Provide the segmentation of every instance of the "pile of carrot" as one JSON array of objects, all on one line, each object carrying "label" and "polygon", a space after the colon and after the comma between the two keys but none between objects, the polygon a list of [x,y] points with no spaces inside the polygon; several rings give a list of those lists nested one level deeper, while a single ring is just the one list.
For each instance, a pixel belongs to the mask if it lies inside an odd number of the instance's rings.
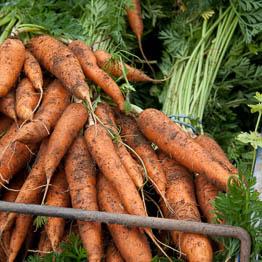
[{"label": "pile of carrot", "polygon": [[[18,39],[7,39],[0,47],[0,200],[30,204],[36,204],[129,214],[141,216],[157,215],[148,206],[149,196],[163,216],[172,219],[215,222],[214,211],[211,202],[220,191],[227,191],[229,177],[237,173],[237,169],[231,164],[218,144],[211,138],[205,135],[193,136],[156,109],[144,109],[141,114],[125,112],[125,98],[114,78],[121,76],[124,66],[129,81],[140,82],[153,80],[138,69],[111,60],[111,55],[102,50],[94,51],[82,41],[76,40],[67,45],[48,35],[42,35],[32,38],[26,46]],[[76,233],[81,237],[83,245],[87,252],[89,261],[150,261],[156,251],[154,244],[163,251],[167,257],[170,252],[156,238],[150,228],[131,228],[121,225],[110,225],[104,226],[96,222],[76,221],[77,225]],[[0,261],[7,261],[11,262],[34,249],[41,255],[50,252],[61,252],[60,245],[67,234],[68,222],[61,218],[48,218],[43,222],[44,226],[35,233],[32,224],[38,219],[28,215],[0,212]],[[207,236],[178,232],[170,232],[172,240],[171,245],[188,261],[213,261],[212,241]],[[86,80],[95,83],[111,100],[110,105],[105,102],[93,103],[96,98],[95,92],[88,85]],[[28,244],[28,234],[35,240]],[[141,41],[141,31],[137,37]],[[150,188],[150,195],[145,191]]]}]

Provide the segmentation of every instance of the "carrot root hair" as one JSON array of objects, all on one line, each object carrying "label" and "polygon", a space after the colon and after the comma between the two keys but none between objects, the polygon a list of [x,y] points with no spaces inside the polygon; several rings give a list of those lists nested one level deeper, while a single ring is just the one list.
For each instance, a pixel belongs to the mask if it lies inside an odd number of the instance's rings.
[{"label": "carrot root hair", "polygon": [[51,176],[50,175],[47,179],[47,181],[44,193],[42,200],[41,205],[44,205],[45,201],[47,195],[51,180]]},{"label": "carrot root hair", "polygon": [[141,37],[136,38],[138,39],[138,43],[140,52],[141,52],[142,56],[144,59],[146,63],[152,72],[152,73],[155,79],[155,72],[153,68],[150,64],[147,58],[144,53],[142,45]]}]

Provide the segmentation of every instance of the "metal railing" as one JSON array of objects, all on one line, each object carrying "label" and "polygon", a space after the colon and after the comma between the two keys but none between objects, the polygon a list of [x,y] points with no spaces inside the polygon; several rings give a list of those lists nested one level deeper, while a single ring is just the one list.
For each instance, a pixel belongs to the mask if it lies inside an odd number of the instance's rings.
[{"label": "metal railing", "polygon": [[219,236],[237,238],[241,241],[240,249],[240,262],[249,262],[251,246],[251,240],[249,234],[243,228],[234,226],[203,223],[170,219],[151,217],[146,217],[123,214],[118,214],[96,211],[89,211],[78,209],[47,206],[28,204],[15,203],[11,202],[0,201],[0,211],[14,212],[18,213],[36,215],[55,217],[62,217],[62,218],[86,221],[93,221],[111,224],[121,224],[126,226],[143,227],[148,227],[163,230],[175,230],[183,232],[187,232],[203,234],[213,236]]}]

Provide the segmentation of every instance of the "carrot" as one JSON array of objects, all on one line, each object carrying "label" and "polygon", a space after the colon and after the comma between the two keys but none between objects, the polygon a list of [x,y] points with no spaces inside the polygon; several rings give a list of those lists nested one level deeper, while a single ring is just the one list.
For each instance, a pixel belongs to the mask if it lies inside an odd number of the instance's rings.
[{"label": "carrot", "polygon": [[[81,209],[88,210],[98,211],[96,184],[96,171],[95,164],[92,159],[87,149],[87,146],[83,136],[78,136],[75,140],[70,149],[67,155],[65,162],[65,169],[67,181],[69,185],[72,207]],[[102,235],[101,228],[101,224],[99,223],[81,221],[77,221],[78,226],[80,235],[84,246],[87,251],[89,261],[101,261],[103,253]]]},{"label": "carrot", "polygon": [[118,249],[116,247],[113,242],[110,242],[110,243],[107,248],[106,255],[106,262],[124,262],[123,258],[122,258],[120,253]]},{"label": "carrot", "polygon": [[[46,139],[42,142],[32,169],[24,183],[15,200],[13,200],[17,203],[34,204],[39,204],[41,199],[40,199],[42,188],[46,181],[45,173],[44,168],[44,160],[46,155],[47,145],[48,140]],[[7,217],[5,221],[5,226],[2,228],[4,229],[8,227],[12,224],[14,220],[17,216],[17,213],[10,213]]]},{"label": "carrot", "polygon": [[1,44],[0,49],[0,97],[6,96],[14,85],[19,75],[24,63],[25,57],[25,48],[23,44],[20,40],[16,39],[7,39]]},{"label": "carrot", "polygon": [[[47,184],[45,193],[47,192],[50,181],[52,176],[59,164],[61,160],[66,153],[72,143],[80,130],[84,127],[85,122],[87,121],[88,115],[86,108],[82,104],[78,103],[71,103],[66,109],[63,113],[61,117],[58,121],[52,134],[49,140],[47,151],[48,158],[45,159],[45,171],[47,180]],[[45,194],[43,200],[43,202],[45,198]]]},{"label": "carrot", "polygon": [[10,92],[10,93],[5,96],[6,97],[0,98],[0,112],[2,112],[2,113],[16,121],[17,119],[15,108],[15,96],[14,92]]},{"label": "carrot", "polygon": [[52,246],[50,241],[45,230],[44,229],[41,233],[39,241],[38,246],[39,255],[42,256],[46,255],[46,253],[48,253],[52,252]]},{"label": "carrot", "polygon": [[160,152],[159,158],[161,165],[162,165],[166,175],[167,181],[168,182],[167,187],[166,196],[174,212],[172,216],[176,219],[181,220],[200,221],[200,215],[197,206],[194,189],[193,177],[186,168],[180,165],[172,159],[171,159],[164,154]]},{"label": "carrot", "polygon": [[[52,181],[52,186],[48,192],[46,205],[62,207],[69,207],[70,201],[68,189],[68,185],[66,180],[64,171],[59,171],[54,177]],[[49,217],[46,226],[45,224],[45,229],[52,246],[53,251],[57,251],[64,234],[65,220],[65,219],[57,217]]]},{"label": "carrot", "polygon": [[206,179],[206,177],[201,174],[198,174],[195,178],[195,182],[196,192],[198,203],[202,212],[208,223],[213,223],[214,221],[214,209],[211,202],[212,201],[217,197],[218,193],[219,192],[217,188]]},{"label": "carrot", "polygon": [[18,117],[23,120],[32,120],[34,111],[39,99],[39,95],[36,93],[34,88],[31,82],[28,78],[25,78],[20,81],[16,90],[16,112]]},{"label": "carrot", "polygon": [[[11,180],[10,187],[13,190],[5,190],[1,198],[2,201],[14,202],[18,194],[18,190],[20,189],[23,184],[25,179],[25,175],[24,174],[20,174],[17,178]],[[0,261],[2,261],[1,257],[2,259],[3,257],[3,261],[7,261],[6,255],[7,255],[9,248],[10,239],[11,235],[11,230],[7,230],[2,233],[0,242]],[[8,216],[8,212],[0,212],[0,228],[1,232],[3,231],[4,225],[6,220]]]},{"label": "carrot", "polygon": [[30,159],[33,153],[37,146],[30,144],[27,146],[19,142],[12,143],[16,134],[16,126],[14,123],[10,128],[8,132],[1,138],[0,143],[0,188],[4,184],[9,183],[9,180],[20,170],[25,166]]},{"label": "carrot", "polygon": [[[131,154],[129,153],[119,137],[119,141],[120,142],[115,145],[115,151],[116,149],[118,155],[128,174],[131,178],[137,187],[140,188],[143,186],[143,176],[136,161],[132,158]],[[110,131],[113,135],[117,135],[118,133],[117,126],[115,120],[114,113],[110,106],[109,105],[105,103],[100,103],[96,108],[95,113],[103,123],[107,129],[111,130]]]},{"label": "carrot", "polygon": [[145,73],[140,70],[130,66],[128,64],[122,63],[119,61],[113,60],[112,55],[103,50],[98,50],[94,52],[94,54],[96,58],[98,66],[107,72],[115,77],[123,77],[123,71],[126,71],[126,77],[129,81],[134,82],[147,82],[156,81],[145,74]]},{"label": "carrot", "polygon": [[[178,164],[173,160],[169,158],[162,154],[160,154],[161,163],[166,173],[168,184],[166,195],[168,201],[172,208],[174,212],[170,213],[167,209],[165,205],[162,205],[162,209],[164,213],[165,217],[170,218],[182,220],[196,221],[200,221],[200,216],[195,198],[194,191],[194,186],[192,176],[186,169]],[[192,262],[209,262],[213,261],[213,254],[211,245],[207,237],[202,235],[187,233],[183,233],[172,231],[171,234],[173,241],[177,246],[186,256],[187,261]]]},{"label": "carrot", "polygon": [[129,146],[133,148],[143,161],[147,171],[147,173],[153,184],[158,193],[164,198],[165,198],[166,183],[166,179],[165,174],[156,154],[149,143],[139,130],[136,122],[134,118],[118,114],[117,121],[121,128],[122,134],[126,142]]},{"label": "carrot", "polygon": [[34,88],[40,92],[42,92],[43,88],[43,76],[41,68],[38,62],[34,56],[27,50],[26,49],[25,55],[24,68],[24,72],[27,77],[31,82]]},{"label": "carrot", "polygon": [[210,153],[210,154],[213,158],[215,160],[228,169],[229,172],[233,174],[237,174],[238,172],[237,168],[234,166],[232,164],[228,159],[222,148],[219,145],[214,139],[207,135],[200,135],[195,138],[195,141]]},{"label": "carrot", "polygon": [[75,96],[80,99],[89,101],[88,102],[90,106],[91,104],[89,93],[89,88],[85,81],[85,77],[82,70],[80,65],[77,59],[68,47],[61,42],[50,36],[46,35],[40,35],[42,36],[33,37],[30,42],[30,50],[32,53],[40,63],[42,65],[62,82],[63,85]]},{"label": "carrot", "polygon": [[127,8],[127,13],[129,24],[136,37],[138,41],[139,48],[142,55],[147,64],[153,73],[154,73],[154,69],[152,67],[149,63],[147,58],[144,53],[142,46],[142,39],[143,31],[144,27],[141,12],[141,5],[139,0],[132,0],[131,3],[132,4],[131,6]]},{"label": "carrot", "polygon": [[8,130],[12,123],[12,119],[4,115],[0,115],[0,139],[2,135],[3,137],[3,133],[4,135],[7,130]]},{"label": "carrot", "polygon": [[72,41],[69,45],[69,47],[75,55],[79,61],[85,74],[87,78],[91,80],[96,84],[103,89],[106,94],[110,96],[117,105],[122,112],[124,109],[124,98],[118,85],[114,81],[111,77],[98,67],[95,56],[89,47],[83,42],[79,40],[75,40],[77,41]]},{"label": "carrot", "polygon": [[8,259],[8,262],[13,262],[15,259],[23,243],[26,238],[31,225],[32,225],[32,221],[33,217],[30,215],[25,215],[21,214],[17,216],[14,229],[13,229],[10,242],[10,251]]},{"label": "carrot", "polygon": [[1,157],[4,151],[5,150],[7,149],[9,145],[8,146],[8,142],[10,145],[11,139],[16,133],[17,131],[17,126],[14,122],[9,128],[5,134],[0,138],[0,160],[1,158]]},{"label": "carrot", "polygon": [[[24,174],[20,174],[20,175],[13,179],[11,181],[9,187],[13,190],[8,190],[6,189],[3,193],[2,197],[1,198],[2,201],[12,202],[16,202],[15,201],[19,192],[19,190],[22,186],[25,180],[25,176]],[[1,225],[2,225],[8,216],[8,212],[0,212],[0,221]]]},{"label": "carrot", "polygon": [[67,106],[70,102],[70,96],[66,89],[62,85],[58,80],[54,80],[49,86],[44,96],[42,104],[38,111],[36,112],[34,120],[20,128],[16,136],[15,140],[26,144],[29,143],[35,143],[39,142],[49,135],[51,131]]},{"label": "carrot", "polygon": [[140,115],[138,119],[138,125],[145,136],[162,150],[171,156],[182,165],[194,172],[204,174],[210,182],[216,185],[220,190],[227,190],[227,183],[229,178],[232,174],[212,158],[208,151],[207,151],[193,140],[195,139],[190,138],[186,132],[161,112],[155,109],[145,109]]},{"label": "carrot", "polygon": [[137,190],[133,182],[127,173],[116,151],[115,150],[114,145],[106,130],[99,124],[96,124],[89,127],[85,132],[85,137],[87,144],[88,150],[91,154],[93,158],[96,162],[99,168],[103,173],[106,178],[110,181],[119,194],[124,206],[129,214],[140,215],[145,216],[146,214],[143,203]]},{"label": "carrot", "polygon": [[[108,227],[114,241],[121,255],[125,261],[151,261],[152,257],[150,248],[146,238],[144,234],[140,232],[137,228],[129,228],[122,225],[108,224]],[[119,196],[111,183],[107,180],[105,176],[100,175],[98,181],[98,196],[99,206],[101,209],[103,211],[122,214],[127,213]],[[132,244],[132,248],[130,248],[130,244]]]}]

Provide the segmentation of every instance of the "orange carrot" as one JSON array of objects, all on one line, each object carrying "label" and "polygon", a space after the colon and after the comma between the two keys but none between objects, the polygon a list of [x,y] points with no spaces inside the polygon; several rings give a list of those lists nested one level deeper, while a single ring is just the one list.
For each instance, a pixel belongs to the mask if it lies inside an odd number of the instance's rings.
[{"label": "orange carrot", "polygon": [[[38,154],[31,171],[28,176],[24,183],[15,200],[16,203],[35,204],[39,204],[41,199],[41,192],[46,181],[45,173],[44,168],[44,160],[46,155],[47,145],[48,140],[46,138],[41,144]],[[7,217],[5,221],[5,226],[2,228],[4,229],[12,224],[14,220],[17,216],[17,213],[10,213]]]},{"label": "orange carrot", "polygon": [[31,122],[21,127],[17,133],[15,140],[26,144],[29,143],[35,143],[39,142],[49,135],[51,130],[52,130],[65,109],[70,102],[70,96],[66,89],[62,85],[58,80],[54,80],[49,86],[44,96],[43,101],[41,106],[35,115],[34,121]]},{"label": "orange carrot", "polygon": [[[36,148],[36,145],[29,144],[28,146],[25,145],[19,142],[12,143],[16,134],[16,126],[14,123],[9,130],[5,135],[5,136],[1,138],[0,143],[0,187],[4,184],[9,183],[9,180],[20,170],[26,165],[32,155],[32,154]],[[5,141],[4,145],[2,142]]]},{"label": "orange carrot", "polygon": [[19,75],[24,63],[25,57],[25,48],[23,44],[20,40],[16,39],[7,39],[1,44],[0,49],[0,97],[6,96],[14,85]]},{"label": "orange carrot", "polygon": [[165,197],[166,183],[166,178],[162,167],[159,162],[158,158],[155,152],[152,148],[150,144],[146,139],[141,133],[138,128],[136,121],[131,117],[125,116],[119,114],[117,118],[118,125],[120,125],[122,134],[126,142],[129,146],[133,148],[143,161],[147,171],[147,173],[153,184],[158,193],[164,198]]},{"label": "orange carrot", "polygon": [[123,71],[126,71],[126,76],[129,81],[134,82],[148,82],[155,81],[155,80],[146,75],[143,71],[140,70],[130,66],[127,64],[123,64],[119,61],[113,60],[112,55],[103,50],[98,50],[94,52],[94,54],[96,58],[98,66],[104,70],[108,73],[116,77],[123,77]]},{"label": "orange carrot", "polygon": [[208,223],[213,223],[214,221],[214,209],[211,202],[212,201],[217,197],[218,193],[219,192],[217,188],[206,179],[206,177],[201,174],[198,174],[195,178],[195,182],[196,192],[198,203],[202,212]]},{"label": "orange carrot", "polygon": [[2,113],[16,121],[17,118],[15,108],[15,96],[14,92],[10,92],[10,93],[5,96],[6,97],[0,98],[0,112],[2,112]]},{"label": "orange carrot", "polygon": [[47,253],[52,252],[52,246],[50,241],[45,230],[44,229],[41,233],[38,245],[39,255],[41,256],[45,256],[46,254]]},{"label": "orange carrot", "polygon": [[[1,198],[2,201],[13,202],[15,202],[16,199],[20,189],[22,186],[25,180],[25,175],[23,174],[18,174],[20,175],[11,180],[9,187],[12,190],[8,190],[6,189],[3,193],[3,194]],[[0,212],[0,221],[1,225],[5,222],[8,216],[8,212]],[[1,230],[2,228],[2,226],[0,226]]]},{"label": "orange carrot", "polygon": [[68,47],[61,42],[50,36],[46,35],[43,35],[32,38],[30,42],[30,49],[32,53],[41,64],[49,71],[59,79],[62,83],[72,94],[78,98],[83,100],[87,100],[90,104],[89,88],[85,81],[85,77],[82,70],[80,65],[77,59]]},{"label": "orange carrot", "polygon": [[[63,113],[61,117],[58,121],[52,134],[49,140],[47,151],[48,158],[45,159],[45,171],[47,180],[46,193],[48,188],[51,178],[59,164],[61,160],[66,153],[72,143],[80,130],[84,127],[85,122],[87,121],[88,115],[86,108],[82,104],[78,103],[74,103],[69,105]],[[45,198],[45,194],[43,200],[43,202]]]},{"label": "orange carrot", "polygon": [[[144,234],[140,232],[137,228],[128,228],[122,225],[108,224],[108,227],[113,239],[115,244],[124,260],[129,262],[130,261],[151,261],[152,257],[150,248],[146,238]],[[101,209],[103,211],[115,213],[127,213],[119,196],[113,186],[104,176],[100,175],[98,182],[98,196],[99,206]],[[132,242],[132,248],[129,247]]]},{"label": "orange carrot", "polygon": [[16,134],[17,130],[17,126],[14,122],[9,128],[5,134],[0,138],[0,160],[1,158],[1,157],[5,149],[9,146],[8,143],[11,143],[11,138]]},{"label": "orange carrot", "polygon": [[144,28],[141,13],[141,8],[140,1],[138,0],[132,0],[132,5],[127,9],[127,13],[130,26],[132,30],[136,36],[139,42],[140,41],[141,43],[141,39],[143,34],[143,30]]},{"label": "orange carrot", "polygon": [[29,229],[32,224],[32,221],[33,217],[29,215],[19,214],[16,219],[15,225],[13,230],[12,233],[10,243],[10,251],[8,259],[8,262],[13,262],[15,259],[20,249],[28,234]]},{"label": "orange carrot", "polygon": [[12,119],[4,115],[0,115],[0,139],[3,135],[3,133],[4,135],[7,130],[8,130],[12,123]]},{"label": "orange carrot", "polygon": [[39,99],[39,94],[36,93],[34,88],[31,82],[28,78],[25,78],[20,81],[16,90],[16,112],[18,117],[23,120],[32,120],[34,111]]},{"label": "orange carrot", "polygon": [[[11,235],[11,230],[8,230],[4,231],[4,225],[9,213],[7,212],[0,212],[0,232],[2,232],[0,244],[0,261],[2,261],[1,257],[5,257],[3,261],[7,261],[7,257],[6,257],[9,250],[10,239]],[[2,201],[14,202],[18,194],[18,190],[20,189],[24,182],[25,178],[25,172],[24,172],[11,181],[9,188],[13,190],[5,190],[1,198]]]},{"label": "orange carrot", "polygon": [[208,151],[215,161],[217,161],[222,165],[229,170],[229,172],[233,174],[237,174],[238,172],[237,168],[234,166],[232,164],[228,159],[222,148],[219,145],[214,139],[207,135],[200,135],[195,138],[195,141],[205,149]]},{"label": "orange carrot", "polygon": [[229,178],[232,174],[212,158],[208,152],[191,138],[190,138],[186,132],[161,112],[155,109],[145,109],[140,115],[138,121],[139,127],[145,136],[162,150],[171,156],[182,165],[194,172],[204,174],[210,182],[216,185],[219,189],[226,190],[227,188],[227,183]]},{"label": "orange carrot", "polygon": [[[164,213],[165,217],[170,218],[182,220],[196,221],[200,221],[200,215],[198,210],[196,201],[194,193],[194,186],[192,176],[186,169],[178,164],[173,160],[169,158],[162,154],[160,154],[161,163],[165,171],[167,177],[168,185],[166,193],[166,197],[174,212],[170,213],[164,205],[162,205],[162,209]],[[171,234],[173,241],[177,246],[186,256],[187,261],[192,262],[209,262],[213,261],[213,254],[211,244],[206,236],[195,234],[172,231]]]},{"label": "orange carrot", "polygon": [[[122,143],[120,136],[119,137],[119,142],[115,146],[117,153],[128,174],[131,178],[137,187],[140,188],[143,186],[143,176],[136,161],[132,158],[131,154],[128,152],[126,148]],[[118,134],[117,126],[115,120],[114,113],[110,106],[108,104],[102,103],[97,106],[95,113],[103,123],[108,130],[114,135]]]},{"label": "orange carrot", "polygon": [[154,71],[152,67],[149,63],[146,56],[145,55],[142,46],[142,39],[143,31],[144,27],[141,12],[141,5],[139,0],[132,0],[131,3],[132,4],[131,6],[127,8],[127,13],[129,24],[136,37],[137,38],[140,51],[147,64],[153,73],[154,73]]},{"label": "orange carrot", "polygon": [[89,127],[85,132],[85,137],[87,144],[88,150],[91,154],[93,158],[96,162],[99,168],[103,173],[106,178],[110,181],[119,194],[124,206],[128,213],[136,215],[146,215],[143,203],[133,181],[130,178],[121,162],[121,161],[115,150],[114,145],[106,130],[99,124],[96,124]]},{"label": "orange carrot", "polygon": [[122,258],[120,253],[118,249],[116,247],[113,242],[110,242],[110,243],[107,248],[106,255],[106,262],[124,262],[123,258]]},{"label": "orange carrot", "polygon": [[[61,207],[69,207],[70,203],[70,201],[68,189],[68,185],[66,180],[64,171],[59,171],[54,177],[52,181],[52,186],[48,192],[46,205]],[[65,221],[63,218],[55,217],[49,217],[46,226],[45,224],[45,229],[54,251],[57,251],[64,234]]]},{"label": "orange carrot", "polygon": [[[96,171],[95,164],[92,159],[87,149],[87,146],[84,137],[79,136],[75,140],[70,149],[66,158],[65,165],[65,169],[67,181],[69,185],[72,207],[81,209],[88,210],[98,211],[96,183]],[[77,221],[81,238],[84,246],[88,254],[88,261],[101,261],[103,253],[102,235],[101,228],[101,224],[92,222]]]},{"label": "orange carrot", "polygon": [[124,98],[119,87],[118,86],[111,77],[98,67],[95,56],[89,47],[83,42],[79,40],[77,40],[70,43],[69,47],[75,55],[79,61],[85,74],[87,78],[91,80],[96,84],[103,89],[105,93],[109,95],[117,105],[122,112],[124,109]]},{"label": "orange carrot", "polygon": [[32,84],[35,89],[41,92],[43,89],[43,77],[41,68],[38,62],[34,56],[27,50],[26,49],[25,55],[24,70],[25,74]]}]

